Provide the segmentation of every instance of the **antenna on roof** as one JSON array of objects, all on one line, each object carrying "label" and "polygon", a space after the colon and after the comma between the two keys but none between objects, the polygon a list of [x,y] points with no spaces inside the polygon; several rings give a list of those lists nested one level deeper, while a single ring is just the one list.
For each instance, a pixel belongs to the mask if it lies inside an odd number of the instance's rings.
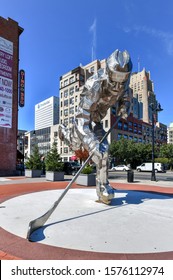
[{"label": "antenna on roof", "polygon": [[138,55],[138,72],[140,72],[140,59]]}]

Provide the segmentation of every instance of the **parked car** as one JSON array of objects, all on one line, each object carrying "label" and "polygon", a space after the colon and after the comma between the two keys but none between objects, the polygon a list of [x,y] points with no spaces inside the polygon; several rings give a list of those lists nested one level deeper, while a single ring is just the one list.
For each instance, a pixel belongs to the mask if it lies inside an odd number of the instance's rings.
[{"label": "parked car", "polygon": [[125,165],[118,165],[114,167],[113,166],[111,170],[114,171],[126,171],[130,170],[130,167],[129,167]]},{"label": "parked car", "polygon": [[75,161],[70,161],[68,162],[64,162],[64,173],[67,175],[75,175],[80,168],[81,167],[79,163]]}]

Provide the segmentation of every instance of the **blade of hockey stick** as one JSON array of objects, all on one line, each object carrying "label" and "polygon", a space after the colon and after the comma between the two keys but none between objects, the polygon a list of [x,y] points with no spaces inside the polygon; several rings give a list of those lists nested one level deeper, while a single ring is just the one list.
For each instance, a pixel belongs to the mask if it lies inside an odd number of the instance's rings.
[{"label": "blade of hockey stick", "polygon": [[[31,239],[31,235],[34,231],[43,226],[54,211],[57,207],[60,202],[68,191],[72,185],[74,183],[81,172],[93,156],[94,152],[87,158],[87,159],[76,174],[75,175],[64,190],[58,199],[59,200],[56,200],[52,206],[46,213],[34,220],[30,221],[29,226],[27,233],[27,240],[32,241]],[[104,141],[113,129],[120,119],[122,117],[118,117],[114,124],[113,125],[106,133],[103,137],[100,142],[100,144]]]}]

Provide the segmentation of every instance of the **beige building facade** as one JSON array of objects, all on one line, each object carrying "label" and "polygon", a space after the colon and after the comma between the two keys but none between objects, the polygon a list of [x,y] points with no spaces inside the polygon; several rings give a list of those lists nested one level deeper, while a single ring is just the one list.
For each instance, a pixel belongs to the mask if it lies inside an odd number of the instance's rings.
[{"label": "beige building facade", "polygon": [[167,130],[167,139],[169,144],[173,144],[173,123],[170,123],[170,125]]}]

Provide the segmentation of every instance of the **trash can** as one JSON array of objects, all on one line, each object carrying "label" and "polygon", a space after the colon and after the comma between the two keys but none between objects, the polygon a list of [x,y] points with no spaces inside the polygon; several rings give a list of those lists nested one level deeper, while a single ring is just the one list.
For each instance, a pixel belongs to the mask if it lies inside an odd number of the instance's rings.
[{"label": "trash can", "polygon": [[127,182],[133,182],[134,178],[134,171],[132,170],[128,170],[127,173]]}]

